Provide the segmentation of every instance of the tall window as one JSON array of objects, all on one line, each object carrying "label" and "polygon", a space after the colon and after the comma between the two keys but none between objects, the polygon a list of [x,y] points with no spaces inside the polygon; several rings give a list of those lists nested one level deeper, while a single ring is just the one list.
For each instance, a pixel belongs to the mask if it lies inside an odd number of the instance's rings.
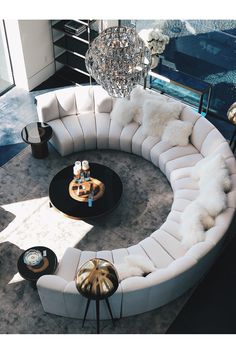
[{"label": "tall window", "polygon": [[212,85],[212,97],[210,107],[210,112],[219,117],[227,120],[226,111],[232,103],[236,101],[236,20],[229,20],[142,20],[132,21],[130,20],[122,21],[122,24],[131,25],[136,27],[137,32],[145,28],[152,28],[157,27],[170,37],[170,41],[162,55],[170,67],[195,77]]},{"label": "tall window", "polygon": [[9,53],[5,30],[4,21],[0,19],[0,95],[7,91],[8,90],[14,85],[14,81],[12,71]]}]

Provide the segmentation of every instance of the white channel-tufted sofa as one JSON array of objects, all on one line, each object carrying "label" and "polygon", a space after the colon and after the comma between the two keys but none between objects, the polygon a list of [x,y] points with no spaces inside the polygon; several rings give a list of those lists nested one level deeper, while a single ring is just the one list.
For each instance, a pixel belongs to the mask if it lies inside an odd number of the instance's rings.
[{"label": "white channel-tufted sofa", "polygon": [[[87,300],[80,295],[76,289],[74,279],[77,271],[83,263],[92,258],[97,257],[103,258],[115,263],[122,263],[125,256],[132,254],[143,255],[151,259],[157,269],[145,277],[135,276],[126,279],[120,282],[118,290],[110,299],[113,314],[117,318],[133,315],[152,310],[173,300],[195,285],[210,268],[222,247],[228,230],[234,218],[236,203],[236,168],[235,159],[227,142],[217,129],[206,119],[184,104],[181,114],[180,119],[194,124],[189,144],[185,146],[173,146],[155,137],[143,135],[141,126],[134,121],[122,128],[115,120],[110,120],[110,114],[114,101],[100,86],[86,86],[63,89],[37,96],[37,107],[39,120],[48,123],[53,128],[52,144],[62,156],[78,151],[93,149],[116,149],[139,155],[150,161],[164,173],[169,181],[174,193],[174,201],[170,212],[164,224],[149,236],[137,244],[127,248],[93,252],[89,251],[83,251],[73,248],[68,248],[60,262],[56,274],[42,276],[37,283],[38,292],[45,312],[76,318],[83,318]],[[220,153],[224,156],[230,175],[232,183],[231,191],[227,195],[227,209],[215,218],[215,225],[206,232],[205,241],[196,244],[188,250],[182,247],[180,229],[181,215],[187,205],[198,196],[199,191],[197,182],[191,178],[191,169],[198,161],[212,153]],[[101,319],[108,319],[109,315],[105,306],[101,303]],[[88,314],[88,318],[95,319],[95,307],[91,303]]]}]

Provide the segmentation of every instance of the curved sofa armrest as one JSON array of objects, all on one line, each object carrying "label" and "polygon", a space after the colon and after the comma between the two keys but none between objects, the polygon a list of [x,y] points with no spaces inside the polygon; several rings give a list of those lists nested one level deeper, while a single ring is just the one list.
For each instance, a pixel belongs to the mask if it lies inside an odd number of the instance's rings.
[{"label": "curved sofa armrest", "polygon": [[64,297],[64,290],[67,285],[67,281],[61,277],[56,275],[44,275],[38,279],[37,284],[38,293],[44,310],[45,312],[57,314],[63,316],[67,316],[67,314]]},{"label": "curved sofa armrest", "polygon": [[66,286],[68,282],[64,279],[61,277],[57,275],[44,275],[39,278],[36,285],[38,290],[55,291],[64,291],[64,289]]},{"label": "curved sofa armrest", "polygon": [[44,94],[35,97],[37,106],[37,110],[39,121],[46,123],[52,120],[60,118],[58,103],[57,97],[55,93],[53,92],[49,92]]}]

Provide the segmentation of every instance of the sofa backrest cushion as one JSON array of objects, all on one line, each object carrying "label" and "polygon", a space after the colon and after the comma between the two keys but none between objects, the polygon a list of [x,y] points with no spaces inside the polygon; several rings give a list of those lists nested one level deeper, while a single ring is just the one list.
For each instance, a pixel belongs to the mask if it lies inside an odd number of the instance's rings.
[{"label": "sofa backrest cushion", "polygon": [[58,103],[59,115],[62,118],[69,115],[75,115],[76,113],[75,91],[75,89],[74,87],[70,87],[62,90],[55,91]]},{"label": "sofa backrest cushion", "polygon": [[100,86],[97,85],[93,87],[94,95],[95,112],[102,113],[109,113],[112,111],[113,107],[113,100],[111,96]]},{"label": "sofa backrest cushion", "polygon": [[50,92],[40,95],[36,97],[37,103],[37,109],[39,120],[39,121],[47,123],[48,122],[55,119],[58,119],[60,115],[59,116],[59,111],[57,98],[55,92],[54,90],[54,92]]},{"label": "sofa backrest cushion", "polygon": [[93,87],[89,86],[79,86],[75,88],[75,98],[77,110],[77,114],[90,111],[94,112],[94,102]]}]

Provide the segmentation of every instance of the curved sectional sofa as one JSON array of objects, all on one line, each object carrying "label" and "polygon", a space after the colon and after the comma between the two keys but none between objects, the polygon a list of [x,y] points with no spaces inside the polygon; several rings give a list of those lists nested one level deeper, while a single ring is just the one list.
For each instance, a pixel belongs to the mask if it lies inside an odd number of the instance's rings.
[{"label": "curved sectional sofa", "polygon": [[[38,280],[37,287],[43,307],[46,312],[68,317],[83,318],[87,300],[80,295],[76,288],[74,279],[77,271],[83,263],[92,258],[97,257],[103,258],[115,263],[122,263],[125,256],[130,255],[142,255],[149,258],[155,266],[156,270],[144,277],[140,276],[133,276],[120,282],[118,290],[110,299],[113,315],[117,318],[134,315],[155,309],[175,299],[196,284],[210,268],[222,247],[228,230],[233,220],[236,204],[236,168],[235,159],[227,142],[217,129],[206,119],[184,104],[181,114],[180,119],[194,124],[189,144],[185,146],[173,146],[155,137],[143,135],[141,126],[134,121],[123,127],[114,120],[109,119],[114,101],[100,86],[85,86],[59,90],[41,95],[36,98],[39,120],[50,124],[53,130],[51,143],[62,156],[79,151],[93,149],[115,149],[139,155],[150,161],[164,173],[169,181],[174,193],[174,200],[170,213],[162,226],[148,237],[137,244],[127,248],[93,252],[70,248],[66,250],[55,275],[45,275]],[[191,178],[192,167],[200,160],[212,153],[221,153],[225,159],[230,175],[232,187],[227,196],[227,208],[216,217],[214,226],[205,232],[205,241],[198,243],[186,250],[181,243],[180,225],[182,213],[188,204],[197,198],[199,192],[198,183]],[[101,302],[101,319],[109,319],[109,314],[104,304]],[[95,305],[91,303],[87,318],[96,319]],[[159,93],[149,93],[155,95]]]}]

